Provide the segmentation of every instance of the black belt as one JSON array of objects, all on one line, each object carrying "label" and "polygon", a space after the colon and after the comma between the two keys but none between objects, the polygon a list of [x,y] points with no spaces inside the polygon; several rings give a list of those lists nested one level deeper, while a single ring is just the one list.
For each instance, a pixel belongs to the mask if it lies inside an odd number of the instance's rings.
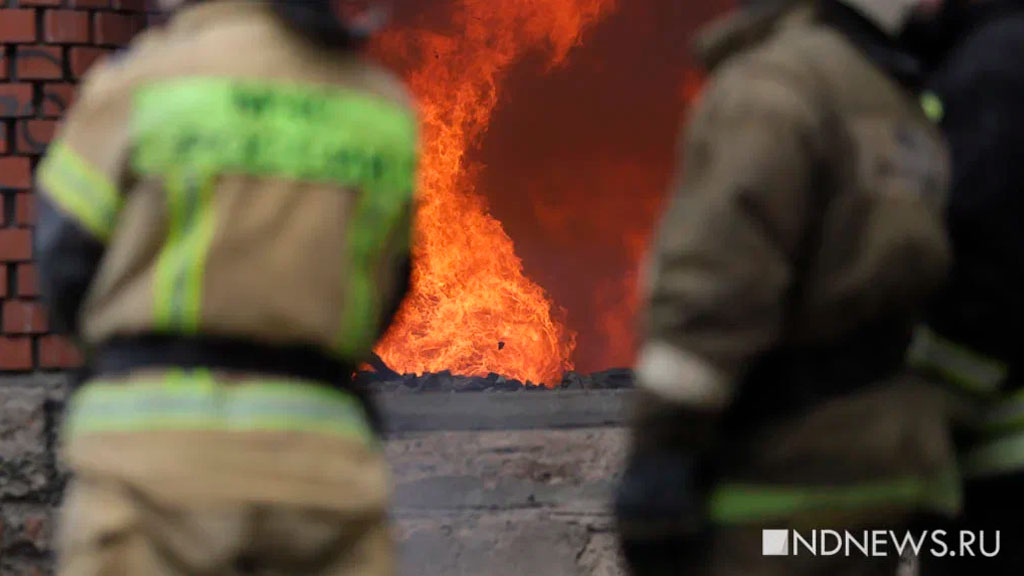
[{"label": "black belt", "polygon": [[121,377],[142,369],[205,369],[243,374],[255,374],[300,379],[350,393],[361,402],[377,432],[381,430],[382,421],[370,397],[369,391],[353,381],[354,366],[330,357],[312,346],[273,345],[226,337],[202,336],[189,337],[172,335],[144,335],[140,336],[115,338],[97,348],[91,367],[92,377]]}]

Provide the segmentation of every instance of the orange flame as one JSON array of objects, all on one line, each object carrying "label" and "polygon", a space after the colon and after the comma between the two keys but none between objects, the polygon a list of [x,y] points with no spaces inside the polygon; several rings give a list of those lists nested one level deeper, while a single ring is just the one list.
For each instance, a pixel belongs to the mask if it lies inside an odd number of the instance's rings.
[{"label": "orange flame", "polygon": [[379,38],[374,51],[403,71],[422,108],[423,136],[412,292],[377,352],[391,368],[408,373],[449,370],[463,375],[484,376],[492,372],[523,381],[555,384],[571,366],[576,335],[565,327],[563,310],[555,306],[541,287],[524,275],[523,265],[501,223],[489,214],[486,201],[475,190],[476,168],[465,155],[487,129],[508,67],[530,51],[547,48],[550,66],[562,64],[587,28],[612,10],[616,0],[456,0],[450,5],[452,29],[441,32],[422,26],[395,30]]}]

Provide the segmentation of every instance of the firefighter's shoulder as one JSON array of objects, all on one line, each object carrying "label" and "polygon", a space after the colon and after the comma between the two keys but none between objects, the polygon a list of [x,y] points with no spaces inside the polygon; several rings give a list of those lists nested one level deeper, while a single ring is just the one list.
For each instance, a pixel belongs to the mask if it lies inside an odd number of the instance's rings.
[{"label": "firefighter's shoulder", "polygon": [[118,96],[130,91],[143,77],[152,73],[154,60],[158,58],[162,33],[159,29],[144,31],[137,35],[129,45],[108,53],[98,59],[87,71],[80,82],[77,92],[76,102],[86,105],[90,102]]},{"label": "firefighter's shoulder", "polygon": [[756,119],[791,119],[795,122],[817,124],[819,112],[815,103],[818,99],[816,73],[795,48],[780,39],[773,38],[741,51],[724,61],[714,69],[704,92],[701,97],[698,114],[721,119],[732,117]]}]

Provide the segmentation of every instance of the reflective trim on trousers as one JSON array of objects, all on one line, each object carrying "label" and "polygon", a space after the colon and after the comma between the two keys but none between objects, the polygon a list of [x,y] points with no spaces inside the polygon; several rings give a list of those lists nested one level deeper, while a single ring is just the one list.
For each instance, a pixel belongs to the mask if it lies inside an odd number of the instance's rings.
[{"label": "reflective trim on trousers", "polygon": [[831,513],[865,511],[898,506],[913,507],[938,512],[956,513],[961,505],[961,491],[957,473],[951,472],[931,478],[910,477],[861,483],[847,486],[781,486],[746,484],[723,484],[716,489],[711,500],[711,519],[719,525],[739,525],[786,519],[793,516],[819,513],[826,515]]},{"label": "reflective trim on trousers", "polygon": [[87,384],[71,401],[66,426],[67,437],[97,432],[186,431],[230,431],[234,432],[279,431],[308,432],[355,437],[370,441],[374,436],[362,405],[353,395],[312,383],[297,381],[262,379],[228,383],[216,381],[206,370],[190,372],[177,371],[165,377],[146,381],[113,383],[98,381]]}]

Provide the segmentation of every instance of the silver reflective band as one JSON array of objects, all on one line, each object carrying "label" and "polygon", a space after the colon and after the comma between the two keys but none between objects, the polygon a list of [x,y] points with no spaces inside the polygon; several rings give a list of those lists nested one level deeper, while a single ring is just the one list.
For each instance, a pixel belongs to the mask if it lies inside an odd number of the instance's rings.
[{"label": "silver reflective band", "polygon": [[723,373],[697,355],[662,341],[654,341],[646,344],[641,350],[637,364],[637,374],[638,386],[669,402],[689,406],[720,409],[725,407],[732,398],[732,381]]},{"label": "silver reflective band", "polygon": [[1003,363],[977,353],[943,338],[927,327],[919,327],[915,332],[907,357],[908,364],[912,367],[938,376],[970,392],[987,394],[996,392],[1008,375],[1008,367]]}]

